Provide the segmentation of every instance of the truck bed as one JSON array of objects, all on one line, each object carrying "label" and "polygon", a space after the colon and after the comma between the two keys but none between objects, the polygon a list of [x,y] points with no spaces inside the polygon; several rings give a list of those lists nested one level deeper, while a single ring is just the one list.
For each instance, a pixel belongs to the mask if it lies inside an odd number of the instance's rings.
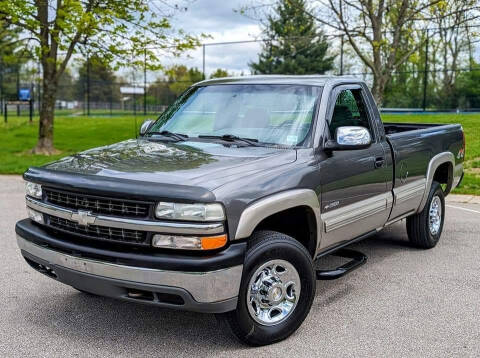
[{"label": "truck bed", "polygon": [[429,129],[437,127],[443,126],[443,124],[428,124],[408,123],[383,123],[386,135],[391,135],[404,132],[425,129]]},{"label": "truck bed", "polygon": [[461,125],[457,124],[421,124],[399,123],[384,123],[385,131],[387,135],[387,141],[392,149],[393,177],[393,188],[394,194],[402,196],[401,192],[412,193],[412,197],[405,201],[397,200],[397,204],[392,210],[391,218],[394,218],[407,212],[415,210],[420,203],[421,196],[417,196],[413,199],[413,194],[424,190],[426,183],[429,164],[434,156],[441,153],[451,153],[455,158],[453,173],[455,177],[460,175],[461,167],[456,166],[464,160],[458,157],[459,152],[463,145],[463,137]]}]

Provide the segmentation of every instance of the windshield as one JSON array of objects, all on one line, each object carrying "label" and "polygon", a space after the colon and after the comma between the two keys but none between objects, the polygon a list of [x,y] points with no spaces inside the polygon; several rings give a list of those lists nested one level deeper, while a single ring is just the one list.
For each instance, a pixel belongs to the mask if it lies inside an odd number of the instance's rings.
[{"label": "windshield", "polygon": [[202,87],[194,87],[186,92],[170,107],[163,113],[147,133],[160,133],[165,131],[187,135],[191,138],[206,136],[222,136],[226,135],[251,139],[263,143],[287,146],[306,146],[310,135],[316,102],[321,92],[321,87],[293,85],[258,85],[242,84],[240,85],[214,85]]}]

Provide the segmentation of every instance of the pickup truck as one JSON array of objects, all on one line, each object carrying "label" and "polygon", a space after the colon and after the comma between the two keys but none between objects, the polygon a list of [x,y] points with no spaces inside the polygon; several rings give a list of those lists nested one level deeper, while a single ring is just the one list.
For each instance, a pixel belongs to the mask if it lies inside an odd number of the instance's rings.
[{"label": "pickup truck", "polygon": [[[138,138],[82,152],[25,172],[27,217],[16,224],[17,241],[23,257],[32,268],[79,291],[162,307],[216,314],[242,342],[252,345],[265,345],[285,339],[300,326],[308,314],[315,296],[317,279],[336,279],[366,262],[363,254],[345,247],[405,218],[410,245],[423,249],[433,248],[441,237],[445,215],[445,197],[462,180],[466,138],[460,125],[382,123],[379,112],[366,84],[354,78],[321,76],[251,76],[203,81],[192,86],[155,121],[144,121]],[[316,259],[332,254],[350,259],[344,265],[327,270],[316,269]]]}]

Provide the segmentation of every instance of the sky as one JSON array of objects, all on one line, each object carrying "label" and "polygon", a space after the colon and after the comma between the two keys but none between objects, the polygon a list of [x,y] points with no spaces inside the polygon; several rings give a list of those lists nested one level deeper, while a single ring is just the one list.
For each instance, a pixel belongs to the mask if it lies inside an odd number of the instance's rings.
[{"label": "sky", "polygon": [[[173,21],[174,27],[181,28],[189,33],[198,35],[202,33],[209,34],[212,38],[203,40],[204,43],[239,41],[258,39],[261,33],[261,29],[258,22],[233,11],[248,3],[246,0],[196,0],[188,5],[188,11],[176,15]],[[257,59],[261,47],[260,43],[247,43],[243,44],[207,46],[205,47],[206,70],[207,76],[218,68],[225,69],[235,74],[242,72],[249,73],[248,63]],[[190,58],[183,57],[172,62],[180,62],[190,67],[197,67],[202,71],[202,47],[188,53]]]}]

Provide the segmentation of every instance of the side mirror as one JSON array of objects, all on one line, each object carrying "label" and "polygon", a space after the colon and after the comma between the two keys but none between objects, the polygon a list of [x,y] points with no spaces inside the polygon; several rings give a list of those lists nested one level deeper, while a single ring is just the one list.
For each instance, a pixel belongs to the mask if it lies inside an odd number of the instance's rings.
[{"label": "side mirror", "polygon": [[325,143],[324,149],[329,151],[338,150],[347,150],[364,149],[370,146],[372,141],[371,136],[369,130],[363,127],[357,126],[345,126],[337,128],[335,136],[336,140],[330,140]]},{"label": "side mirror", "polygon": [[153,120],[148,120],[144,121],[140,128],[140,136],[144,136],[145,134],[154,122]]}]

